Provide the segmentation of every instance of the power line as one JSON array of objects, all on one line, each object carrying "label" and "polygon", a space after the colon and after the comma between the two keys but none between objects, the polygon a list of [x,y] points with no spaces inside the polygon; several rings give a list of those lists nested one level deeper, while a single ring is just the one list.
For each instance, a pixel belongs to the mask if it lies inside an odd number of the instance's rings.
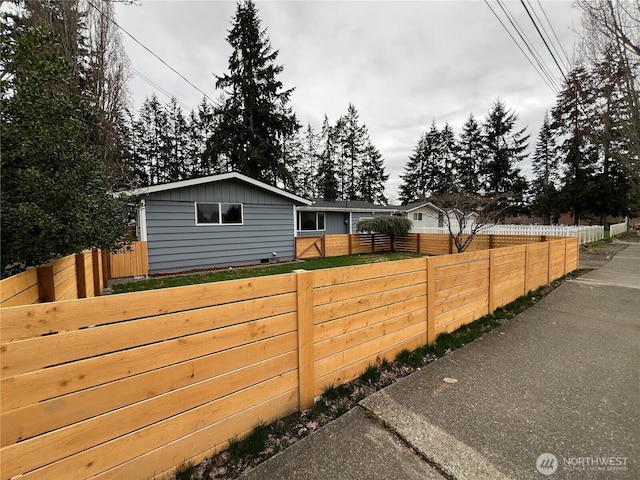
[{"label": "power line", "polygon": [[210,101],[215,104],[215,102],[202,90],[185,77],[184,75],[170,65],[154,52],[121,26],[109,15],[108,15],[94,4],[91,0],[86,0],[88,4],[101,14],[105,18],[112,23],[139,45],[151,54],[163,64],[179,76],[192,87],[202,94]]},{"label": "power line", "polygon": [[537,0],[538,5],[544,16],[559,46],[563,53],[565,58],[567,61],[567,65],[571,65],[571,61],[568,56],[566,51],[565,51],[563,46],[558,37],[555,30],[548,17],[545,10],[540,2],[540,0]]},{"label": "power line", "polygon": [[529,0],[526,0],[530,7],[530,8],[534,15],[539,25],[542,29],[544,33],[552,47],[555,53],[560,59],[560,61],[565,71],[569,71],[569,66],[565,62],[552,39],[539,16],[538,15]]},{"label": "power line", "polygon": [[183,102],[179,100],[176,96],[171,94],[162,87],[153,81],[137,70],[133,67],[129,66],[128,68],[136,75],[144,81],[158,90],[169,98],[175,99],[178,104],[187,111],[192,110],[192,108],[188,106]]},{"label": "power line", "polygon": [[[271,141],[260,135],[226,111],[223,106],[212,99],[212,98],[190,81],[182,74],[136,38],[123,27],[116,22],[112,17],[99,8],[90,0],[85,1],[105,18],[151,54],[163,64],[179,76],[191,86],[199,92],[203,94],[204,98],[210,101],[213,107],[228,118],[233,123],[251,133],[254,138],[272,147]],[[146,77],[142,76],[147,81],[161,90],[164,94],[175,98],[175,96],[171,95]],[[182,102],[178,102],[183,106]],[[190,108],[186,107],[187,111]]]},{"label": "power line", "polygon": [[531,42],[524,32],[524,31],[502,0],[497,0],[498,4],[528,50],[542,71],[557,91],[559,87],[555,78],[538,52],[532,45]]},{"label": "power line", "polygon": [[512,40],[532,67],[554,94],[558,94],[555,88],[543,74],[526,53],[499,16],[489,3],[488,0],[484,0],[486,4],[496,18],[502,26]]},{"label": "power line", "polygon": [[548,51],[566,82],[567,80],[566,76],[563,70],[560,66],[556,58],[543,35],[542,34],[531,14],[528,8],[524,2],[524,0],[520,0],[524,8],[542,40]]}]

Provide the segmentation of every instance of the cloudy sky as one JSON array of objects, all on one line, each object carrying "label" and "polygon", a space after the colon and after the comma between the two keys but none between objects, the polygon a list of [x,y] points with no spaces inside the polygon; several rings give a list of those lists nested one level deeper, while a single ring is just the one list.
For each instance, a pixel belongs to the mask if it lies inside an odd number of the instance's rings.
[{"label": "cloudy sky", "polygon": [[[285,67],[281,77],[286,88],[295,87],[291,103],[301,122],[319,128],[325,113],[333,123],[353,103],[368,128],[372,141],[384,156],[386,170],[390,177],[386,194],[395,201],[402,171],[420,136],[434,120],[440,127],[448,121],[457,133],[470,112],[481,119],[498,97],[519,114],[519,128],[527,126],[533,144],[546,110],[554,105],[555,95],[530,64],[484,1],[257,1],[259,16],[274,48],[279,51],[277,62]],[[235,1],[137,0],[137,5],[117,5],[116,22],[213,99],[220,95],[215,89],[215,75],[226,73],[231,49],[225,40],[236,8]],[[124,33],[124,45],[133,69],[191,108],[195,108],[204,96]],[[571,57],[581,17],[570,1],[547,1],[529,0],[526,4],[537,12],[547,30],[552,34],[541,10],[542,6],[565,50]],[[536,32],[521,2],[509,1],[504,4],[557,79],[561,75]],[[129,86],[135,110],[155,90],[162,102],[168,101],[167,96],[134,72]],[[490,5],[512,30],[497,2],[490,0]],[[524,174],[530,173],[530,164],[526,162],[521,165]]]}]

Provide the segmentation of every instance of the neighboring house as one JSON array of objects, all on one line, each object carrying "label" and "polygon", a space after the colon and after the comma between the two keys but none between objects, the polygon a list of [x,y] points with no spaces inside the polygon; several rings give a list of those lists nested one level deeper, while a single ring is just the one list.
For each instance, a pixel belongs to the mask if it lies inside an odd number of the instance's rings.
[{"label": "neighboring house", "polygon": [[297,236],[315,236],[337,234],[346,234],[357,233],[357,224],[361,219],[398,214],[402,212],[402,207],[390,206],[381,206],[361,201],[330,201],[319,199],[313,199],[310,205],[297,206]]},{"label": "neighboring house", "polygon": [[407,218],[412,221],[412,231],[417,231],[429,228],[441,228],[445,226],[444,221],[444,212],[434,205],[428,202],[418,202],[409,204],[404,207]]},{"label": "neighboring house", "polygon": [[225,266],[267,263],[273,261],[293,260],[295,256],[296,207],[311,204],[309,200],[234,172],[142,188],[128,193],[138,196],[142,202],[138,222],[139,239],[147,242],[150,274]]},{"label": "neighboring house", "polygon": [[[455,232],[459,230],[459,223],[453,209],[445,211],[429,202],[416,202],[403,207],[404,211],[408,219],[412,221],[412,233],[428,232],[434,229],[443,228],[448,229],[447,223],[451,224],[452,231]],[[468,218],[475,216],[475,213],[471,213]],[[448,216],[449,222],[444,221]]]}]

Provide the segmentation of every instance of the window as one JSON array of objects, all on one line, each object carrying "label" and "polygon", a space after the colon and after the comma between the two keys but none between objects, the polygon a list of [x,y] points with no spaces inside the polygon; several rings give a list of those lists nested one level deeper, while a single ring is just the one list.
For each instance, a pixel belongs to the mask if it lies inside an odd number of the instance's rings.
[{"label": "window", "polygon": [[196,218],[196,225],[238,224],[243,224],[243,208],[242,204],[219,203],[209,203],[195,202]]},{"label": "window", "polygon": [[438,218],[438,226],[439,228],[443,228],[444,226],[444,215],[441,213],[439,213]]},{"label": "window", "polygon": [[420,212],[421,213],[413,213],[413,220],[418,221],[422,221],[422,215],[424,215]]},{"label": "window", "polygon": [[325,230],[325,216],[324,212],[318,212],[300,211],[298,217],[298,230]]}]

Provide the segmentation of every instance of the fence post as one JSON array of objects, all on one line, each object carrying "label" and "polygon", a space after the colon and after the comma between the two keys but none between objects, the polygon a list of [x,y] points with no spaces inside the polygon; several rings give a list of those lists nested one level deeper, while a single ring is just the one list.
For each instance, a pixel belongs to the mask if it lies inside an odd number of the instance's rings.
[{"label": "fence post", "polygon": [[353,240],[352,239],[352,234],[348,234],[348,251],[349,255],[352,255],[353,248],[352,247]]},{"label": "fence post", "polygon": [[100,251],[96,248],[92,248],[92,254],[93,276],[94,292],[94,296],[100,296],[101,292],[101,281],[102,275],[100,267]]},{"label": "fence post", "polygon": [[566,238],[564,238],[564,274],[565,276],[568,272],[567,261],[567,249],[568,239]]},{"label": "fence post", "polygon": [[418,233],[416,234],[417,244],[416,249],[416,253],[419,254],[421,253],[420,248],[420,233]]},{"label": "fence post", "polygon": [[375,253],[375,234],[371,234],[371,253]]},{"label": "fence post", "polygon": [[525,247],[525,258],[524,281],[524,295],[527,295],[529,291],[529,270],[530,252],[529,250],[530,244],[526,244]]},{"label": "fence post", "polygon": [[550,284],[552,280],[551,276],[552,260],[551,241],[547,241],[548,249],[548,255],[547,276],[547,284]]},{"label": "fence post", "polygon": [[77,294],[78,298],[86,298],[87,296],[86,275],[84,259],[84,254],[80,253],[75,255],[76,278],[77,290]]},{"label": "fence post", "polygon": [[111,278],[111,251],[102,251],[102,276],[103,284],[106,288]]},{"label": "fence post", "polygon": [[435,329],[435,257],[427,257],[426,260],[427,280],[426,315],[426,343],[430,344],[434,342],[436,338]]},{"label": "fence post", "polygon": [[313,293],[312,272],[301,270],[295,270],[297,290],[297,317],[298,351],[299,391],[299,409],[302,411],[312,407],[314,402],[314,368],[313,345]]},{"label": "fence post", "polygon": [[495,250],[489,250],[489,277],[488,300],[488,306],[489,310],[488,313],[490,314],[496,309],[495,304],[495,287],[494,283],[495,265]]},{"label": "fence post", "polygon": [[450,233],[449,235],[449,239],[448,248],[449,254],[452,254],[453,252],[453,237]]},{"label": "fence post", "polygon": [[494,234],[489,234],[489,249],[493,249],[494,248],[495,240]]},{"label": "fence post", "polygon": [[39,298],[40,303],[55,301],[55,288],[53,274],[53,264],[46,264],[36,268],[37,275]]},{"label": "fence post", "polygon": [[324,258],[326,257],[326,235],[322,235],[321,238],[321,257]]}]

